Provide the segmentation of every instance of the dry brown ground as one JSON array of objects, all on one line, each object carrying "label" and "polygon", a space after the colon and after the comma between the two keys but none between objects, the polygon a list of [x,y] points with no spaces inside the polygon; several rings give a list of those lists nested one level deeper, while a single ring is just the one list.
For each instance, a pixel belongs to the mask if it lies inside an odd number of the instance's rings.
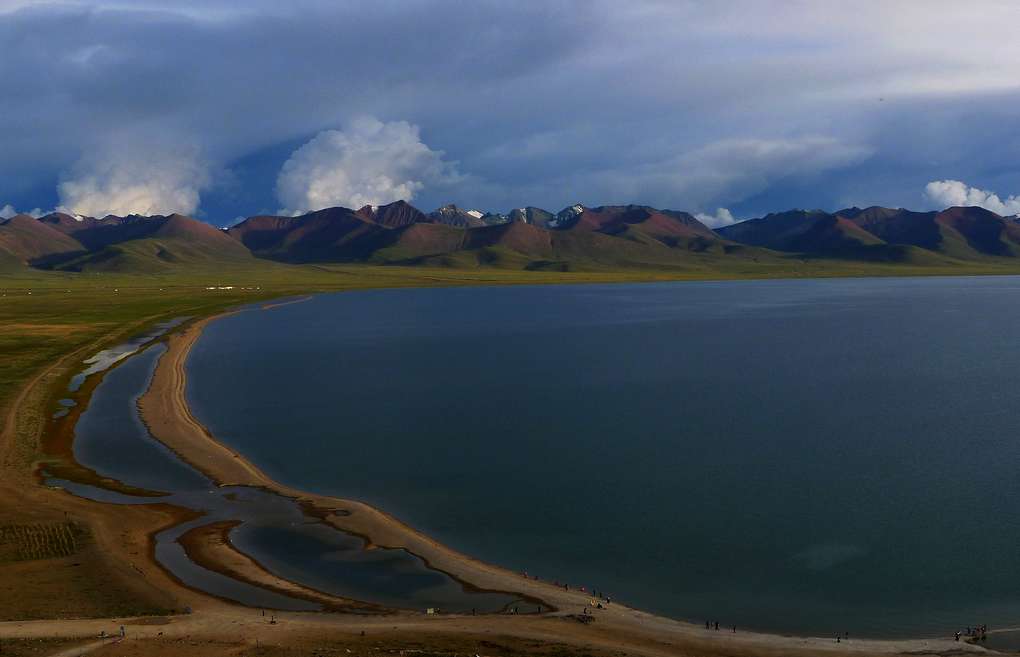
[{"label": "dry brown ground", "polygon": [[4,657],[51,657],[71,648],[73,655],[77,648],[92,641],[85,642],[77,639],[63,639],[33,638],[31,639],[0,639],[0,654]]},{"label": "dry brown ground", "polygon": [[[150,533],[170,520],[171,516],[158,510],[120,509],[115,514],[109,509],[40,485],[34,474],[36,461],[41,457],[41,436],[49,415],[43,410],[51,407],[56,382],[66,380],[70,364],[99,349],[100,343],[90,344],[43,370],[17,395],[0,429],[0,610],[0,621],[47,617],[75,618],[163,612],[181,607],[166,587],[148,577],[153,569],[147,566]],[[75,536],[70,544],[59,535],[66,528]]]},{"label": "dry brown ground", "polygon": [[428,634],[409,634],[392,631],[362,636],[358,633],[340,633],[314,638],[303,636],[269,637],[264,641],[213,641],[209,640],[159,637],[141,642],[126,641],[120,644],[106,646],[92,653],[97,657],[118,657],[138,654],[143,647],[146,657],[175,657],[186,654],[192,657],[379,657],[385,655],[403,655],[421,657],[446,657],[472,655],[500,657],[618,657],[628,654],[624,652],[583,647],[563,643],[529,640],[511,636],[491,636]]}]

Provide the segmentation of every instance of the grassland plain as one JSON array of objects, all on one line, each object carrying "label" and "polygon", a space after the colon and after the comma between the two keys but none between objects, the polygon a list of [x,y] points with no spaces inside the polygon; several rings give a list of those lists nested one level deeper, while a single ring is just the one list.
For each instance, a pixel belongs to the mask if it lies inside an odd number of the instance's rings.
[{"label": "grassland plain", "polygon": [[[152,535],[178,517],[181,511],[159,506],[114,508],[79,499],[41,485],[36,470],[55,456],[44,453],[42,440],[51,409],[84,358],[164,320],[178,316],[205,317],[240,304],[313,292],[390,287],[655,281],[724,278],[962,273],[959,269],[889,267],[832,261],[790,260],[782,268],[772,264],[745,271],[653,271],[530,272],[483,268],[466,269],[350,266],[290,266],[270,264],[220,270],[194,270],[165,275],[66,274],[20,271],[0,278],[0,406],[3,418],[0,448],[0,621],[44,620],[67,624],[31,626],[26,636],[87,636],[94,626],[78,624],[72,619],[148,616],[158,623],[189,606],[230,615],[232,606],[183,589],[151,561]],[[555,637],[562,635],[572,646],[589,644],[595,637],[578,637],[574,626],[542,626],[540,622],[509,642],[490,645],[492,654],[601,654],[593,648],[581,653],[555,647]],[[250,649],[250,636],[225,639],[221,626],[198,625],[207,630],[202,648],[188,654],[241,654]],[[448,630],[459,632],[477,653],[489,626],[474,622]],[[350,629],[341,623],[318,634],[322,646],[345,640]],[[699,654],[763,654],[754,646],[732,649],[705,645]],[[435,642],[435,654],[454,654],[464,646],[454,643]],[[676,654],[671,648],[652,642],[640,654]],[[1008,266],[973,267],[969,273],[1010,273]],[[305,646],[309,652],[270,652],[264,654],[311,654],[311,645],[294,634],[292,646]],[[422,630],[403,620],[400,627],[418,637]],[[103,646],[99,654],[126,654],[119,647]],[[153,640],[151,654],[172,654],[159,645]],[[401,646],[411,638],[394,636],[390,645]],[[520,636],[547,646],[539,652]]]}]

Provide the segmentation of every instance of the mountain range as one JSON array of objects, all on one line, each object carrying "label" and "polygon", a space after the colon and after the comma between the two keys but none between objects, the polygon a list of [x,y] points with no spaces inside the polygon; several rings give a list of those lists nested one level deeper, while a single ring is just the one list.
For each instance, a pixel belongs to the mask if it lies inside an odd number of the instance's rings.
[{"label": "mountain range", "polygon": [[754,263],[800,259],[835,259],[846,261],[952,265],[980,262],[1020,265],[1020,221],[977,207],[956,207],[935,213],[877,207],[844,209],[837,212],[795,210],[771,214],[713,230],[689,213],[637,205],[589,207],[577,204],[554,213],[535,207],[518,208],[504,214],[467,210],[448,204],[428,214],[403,201],[387,204],[353,209],[334,207],[296,216],[254,215],[225,230],[183,215],[82,217],[56,212],[38,218],[20,214],[0,223],[0,269],[32,268],[71,271],[162,272],[190,266],[254,265],[264,260],[292,263],[357,262],[394,265],[483,266],[544,270],[580,270],[596,268],[641,268],[680,269],[711,263]]}]

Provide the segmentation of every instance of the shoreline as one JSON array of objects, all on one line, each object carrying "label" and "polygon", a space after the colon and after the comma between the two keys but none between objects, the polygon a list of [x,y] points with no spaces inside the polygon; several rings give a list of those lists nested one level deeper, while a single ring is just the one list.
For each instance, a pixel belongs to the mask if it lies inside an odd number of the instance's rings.
[{"label": "shoreline", "polygon": [[230,541],[229,532],[242,521],[219,521],[193,528],[184,533],[178,540],[188,558],[194,563],[206,569],[224,574],[232,579],[290,597],[321,604],[323,612],[383,615],[393,612],[379,606],[338,597],[273,575],[255,559],[237,550]]},{"label": "shoreline", "polygon": [[[275,481],[244,456],[217,440],[192,414],[186,399],[186,359],[206,324],[239,311],[229,311],[196,321],[165,337],[167,350],[160,358],[148,388],[138,400],[139,415],[152,436],[190,465],[220,486],[248,486],[272,492],[294,500],[308,513],[339,530],[364,539],[366,550],[378,547],[404,550],[422,559],[428,567],[444,573],[470,589],[486,592],[515,594],[555,611],[561,606],[549,600],[560,593],[558,587],[513,573],[452,550],[387,513],[362,502],[317,494],[287,486]],[[572,591],[567,599],[572,605],[582,607],[591,597]]]},{"label": "shoreline", "polygon": [[[528,645],[569,645],[593,657],[632,655],[686,655],[768,657],[779,655],[903,654],[940,655],[985,651],[981,646],[946,638],[857,639],[837,645],[831,637],[806,637],[744,631],[737,633],[706,631],[699,625],[663,618],[614,604],[610,614],[599,610],[596,624],[584,626],[565,614],[534,616],[429,616],[401,611],[382,617],[323,612],[280,612],[281,625],[267,626],[252,609],[187,587],[155,561],[153,536],[178,522],[185,508],[162,505],[158,498],[141,507],[111,506],[38,485],[37,470],[55,460],[69,459],[68,467],[77,467],[72,454],[54,455],[42,449],[31,465],[11,456],[42,441],[55,385],[76,371],[77,357],[92,354],[162,316],[156,315],[116,327],[100,339],[66,353],[25,383],[5,417],[0,437],[0,451],[8,478],[0,478],[0,490],[8,494],[8,501],[33,516],[58,516],[67,513],[90,530],[100,551],[97,556],[117,578],[131,583],[130,604],[139,604],[155,594],[166,603],[163,609],[111,610],[101,614],[69,611],[67,601],[55,598],[39,620],[0,621],[0,639],[74,637],[93,640],[102,629],[113,635],[119,625],[127,625],[137,655],[147,655],[146,642],[156,647],[162,641],[203,641],[211,649],[246,650],[275,641],[311,649],[329,641],[356,641],[358,633],[417,641],[456,636],[467,642],[514,638],[525,652]],[[196,314],[203,327],[238,307]],[[221,450],[232,457],[233,452],[220,444]],[[1011,631],[1004,627],[989,634]]]},{"label": "shoreline", "polygon": [[[466,586],[488,591],[511,592],[536,599],[555,609],[540,616],[564,618],[571,610],[581,610],[591,598],[577,591],[565,591],[549,583],[527,579],[522,575],[456,552],[383,511],[361,502],[319,495],[289,487],[273,480],[245,457],[218,441],[192,414],[186,399],[186,359],[206,325],[237,310],[217,314],[194,321],[170,333],[165,339],[167,350],[160,359],[148,389],[138,401],[140,415],[154,437],[187,462],[220,485],[238,485],[259,487],[294,499],[337,529],[363,537],[368,545],[402,549],[420,557],[431,567],[446,573]],[[837,644],[830,638],[789,636],[756,632],[726,633],[706,630],[699,625],[658,616],[613,602],[607,609],[595,611],[599,627],[606,625],[637,640],[672,641],[723,641],[751,649],[803,649],[885,653],[889,652],[947,650],[982,650],[979,646],[953,642],[952,637],[920,639],[858,639],[850,643]],[[492,621],[499,622],[500,616],[489,616]],[[395,611],[399,614],[422,615],[409,612]]]}]

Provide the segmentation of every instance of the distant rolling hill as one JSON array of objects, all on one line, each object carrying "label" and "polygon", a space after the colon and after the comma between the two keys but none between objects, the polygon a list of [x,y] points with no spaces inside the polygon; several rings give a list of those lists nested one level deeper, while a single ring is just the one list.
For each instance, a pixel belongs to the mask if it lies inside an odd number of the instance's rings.
[{"label": "distant rolling hill", "polygon": [[[418,225],[413,223],[390,226],[373,221],[367,212],[358,212],[345,208],[330,208],[295,217],[271,216],[267,215],[251,217],[229,229],[226,235],[235,239],[252,253],[260,257],[291,263],[356,261],[364,259],[377,250],[388,246],[407,226]],[[388,216],[385,207],[381,216]]]},{"label": "distant rolling hill", "polygon": [[876,245],[883,244],[884,240],[862,228],[854,222],[839,215],[816,211],[793,210],[785,212],[770,214],[764,217],[743,222],[720,229],[717,233],[737,242],[782,251],[805,253],[839,253]]},{"label": "distant rolling hill", "polygon": [[[99,219],[53,213],[32,221],[63,241],[65,248],[59,252],[47,255],[30,264],[46,268],[70,271],[104,271],[154,273],[170,271],[184,267],[215,267],[227,264],[252,263],[254,259],[249,250],[220,230],[204,222],[178,214],[146,217],[134,215],[127,217],[110,216]],[[68,248],[73,244],[78,246],[75,250]]]},{"label": "distant rolling hill", "polygon": [[368,262],[390,264],[490,265],[511,267],[567,269],[580,266],[605,267],[684,266],[691,253],[711,252],[719,255],[742,249],[724,239],[687,213],[660,211],[643,206],[608,206],[593,208],[574,206],[556,215],[532,208],[505,215],[475,213],[468,215],[452,204],[430,214],[415,213],[406,202],[355,211],[337,207],[296,217],[260,216],[247,219],[227,231],[257,256],[292,263],[325,262]]},{"label": "distant rolling hill", "polygon": [[426,223],[431,220],[422,212],[405,201],[398,201],[382,206],[364,206],[355,213],[358,217],[385,227],[395,228],[417,223]]},{"label": "distant rolling hill", "polygon": [[88,252],[86,247],[74,238],[29,215],[17,215],[0,224],[0,258],[7,263],[8,269],[19,265],[28,266],[41,266],[56,259],[72,257]]},{"label": "distant rolling hill", "polygon": [[815,256],[837,256],[864,259],[927,259],[984,260],[990,258],[1014,258],[1020,255],[1020,225],[1014,219],[1003,217],[979,207],[955,207],[939,212],[917,212],[904,209],[871,207],[866,209],[851,208],[832,213],[798,210],[770,215],[719,229],[719,234],[736,242],[778,250]]},{"label": "distant rolling hill", "polygon": [[37,268],[58,270],[159,273],[190,269],[221,271],[234,267],[261,267],[268,261],[291,264],[346,263],[552,270],[650,269],[676,272],[711,271],[747,276],[763,266],[788,270],[792,263],[835,261],[856,272],[876,264],[950,269],[964,267],[1020,268],[1020,222],[976,207],[951,208],[941,212],[922,212],[878,207],[845,209],[837,212],[790,210],[712,230],[690,213],[638,205],[596,206],[574,205],[555,213],[534,207],[521,207],[505,214],[462,209],[450,204],[428,214],[401,200],[391,204],[353,209],[335,207],[295,216],[251,216],[225,231],[183,215],[84,217],[55,212],[37,219],[23,214],[0,223],[0,272]]}]

